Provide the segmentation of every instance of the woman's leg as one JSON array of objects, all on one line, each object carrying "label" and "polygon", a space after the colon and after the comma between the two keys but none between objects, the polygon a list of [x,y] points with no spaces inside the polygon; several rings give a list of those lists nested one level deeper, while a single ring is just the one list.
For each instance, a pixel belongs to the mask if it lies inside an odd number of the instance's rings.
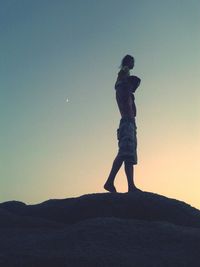
[{"label": "woman's leg", "polygon": [[137,190],[138,191],[142,191],[136,187],[134,181],[134,165],[132,163],[125,161],[124,162],[125,171],[126,175],[128,184],[128,192],[133,192]]},{"label": "woman's leg", "polygon": [[114,186],[114,180],[123,162],[123,161],[124,160],[119,157],[117,155],[113,162],[112,168],[110,172],[109,176],[104,186],[104,190],[105,189],[108,191],[112,192],[116,192],[116,190]]},{"label": "woman's leg", "polygon": [[133,177],[134,173],[134,169],[133,164],[126,161],[124,163],[124,167],[127,179],[128,185],[128,190],[129,190],[135,187]]}]

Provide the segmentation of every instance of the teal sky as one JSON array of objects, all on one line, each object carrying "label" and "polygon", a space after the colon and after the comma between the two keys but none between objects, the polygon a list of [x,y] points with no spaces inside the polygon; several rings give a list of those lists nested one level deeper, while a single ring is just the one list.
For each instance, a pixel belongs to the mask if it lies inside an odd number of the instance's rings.
[{"label": "teal sky", "polygon": [[[131,0],[83,0],[0,0],[0,33],[1,37],[0,48],[1,55],[0,66],[0,120],[1,124],[0,143],[0,201],[19,200],[29,203],[37,203],[50,198],[67,198],[95,192],[104,192],[103,185],[108,175],[117,151],[116,130],[119,124],[120,116],[115,99],[114,84],[122,57],[127,54],[135,56],[135,67],[132,73],[140,77],[142,81],[136,93],[138,137],[138,164],[135,169],[135,184],[142,189],[182,200],[200,208],[199,190],[200,186],[199,176],[200,172],[199,160],[200,144],[200,93],[199,89],[200,79],[200,1],[196,0]],[[122,167],[116,179],[117,190],[124,193],[127,189],[126,179]]]}]

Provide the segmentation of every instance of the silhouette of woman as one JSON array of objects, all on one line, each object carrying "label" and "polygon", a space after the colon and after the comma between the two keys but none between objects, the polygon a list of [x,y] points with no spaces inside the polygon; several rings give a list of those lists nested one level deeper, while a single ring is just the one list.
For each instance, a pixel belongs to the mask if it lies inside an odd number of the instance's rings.
[{"label": "silhouette of woman", "polygon": [[134,58],[130,55],[126,55],[121,62],[120,69],[115,85],[116,95],[116,99],[121,117],[119,127],[117,130],[117,134],[118,144],[119,150],[117,155],[113,162],[112,168],[105,184],[104,185],[104,189],[110,192],[116,192],[116,189],[114,185],[114,180],[123,162],[128,184],[128,192],[132,192],[141,191],[135,186],[134,181],[134,169],[133,165],[137,165],[137,128],[135,120],[136,114],[136,109],[135,102],[134,93],[140,84],[140,78],[134,76],[130,76],[130,71],[134,66]]}]

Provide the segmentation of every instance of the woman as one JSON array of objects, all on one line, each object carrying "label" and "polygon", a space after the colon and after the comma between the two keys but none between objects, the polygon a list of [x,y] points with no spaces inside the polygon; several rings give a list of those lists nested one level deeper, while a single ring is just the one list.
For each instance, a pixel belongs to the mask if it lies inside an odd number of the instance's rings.
[{"label": "woman", "polygon": [[135,121],[136,113],[135,99],[133,94],[139,85],[141,80],[135,76],[130,76],[130,71],[134,66],[134,58],[130,55],[126,55],[121,62],[120,70],[115,84],[116,95],[116,99],[121,116],[119,127],[117,130],[117,134],[119,150],[117,155],[113,163],[112,169],[106,182],[103,188],[110,192],[116,192],[114,184],[114,179],[122,164],[124,162],[125,171],[128,183],[128,192],[132,192],[141,191],[134,185],[133,175],[134,171],[133,166],[137,164],[137,129]]}]

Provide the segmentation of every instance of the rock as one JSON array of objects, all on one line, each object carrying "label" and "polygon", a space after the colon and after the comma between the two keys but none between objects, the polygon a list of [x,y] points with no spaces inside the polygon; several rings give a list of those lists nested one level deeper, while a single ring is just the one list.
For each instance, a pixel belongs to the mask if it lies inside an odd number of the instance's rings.
[{"label": "rock", "polygon": [[0,266],[5,267],[65,267],[107,267],[111,266],[120,267],[199,267],[200,243],[200,211],[183,202],[147,192],[139,193],[108,193],[84,195],[76,198],[50,200],[34,205],[27,205],[21,202],[13,201],[5,202],[0,204]]},{"label": "rock", "polygon": [[27,205],[21,202],[13,201],[5,202],[0,204],[0,208],[13,213],[13,214],[23,216],[28,216],[40,218],[66,224],[76,223],[85,219],[101,217],[111,217],[127,219],[137,219],[151,221],[163,221],[172,223],[178,225],[200,227],[200,211],[183,202],[156,194],[147,192],[139,192],[137,193],[101,193],[84,195],[76,198],[60,199],[49,200],[39,204],[31,205]]}]

